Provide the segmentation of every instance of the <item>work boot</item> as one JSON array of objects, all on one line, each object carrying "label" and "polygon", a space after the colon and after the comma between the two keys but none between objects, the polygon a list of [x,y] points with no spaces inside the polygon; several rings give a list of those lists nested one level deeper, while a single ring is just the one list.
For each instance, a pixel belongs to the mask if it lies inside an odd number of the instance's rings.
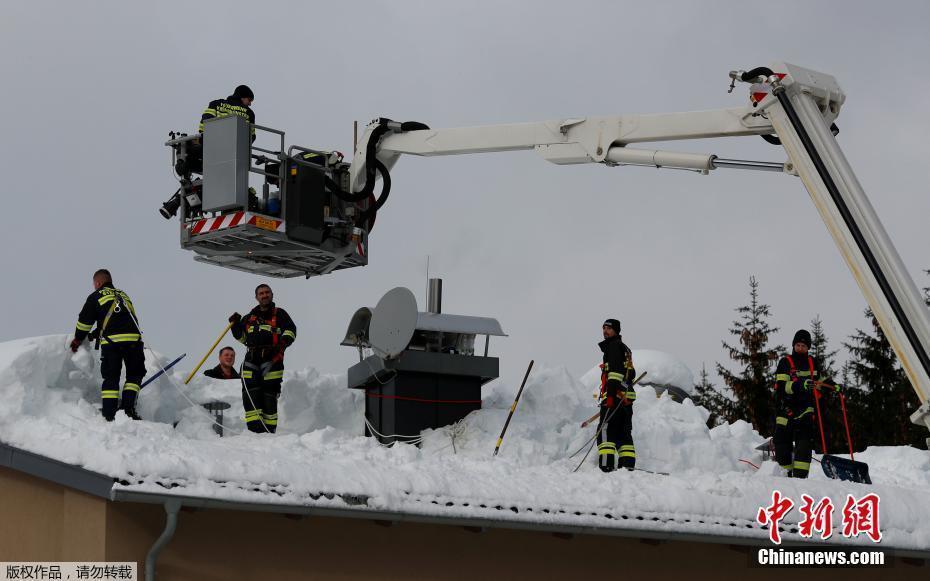
[{"label": "work boot", "polygon": [[133,406],[129,407],[121,407],[122,411],[132,420],[143,420],[136,411],[134,404]]}]

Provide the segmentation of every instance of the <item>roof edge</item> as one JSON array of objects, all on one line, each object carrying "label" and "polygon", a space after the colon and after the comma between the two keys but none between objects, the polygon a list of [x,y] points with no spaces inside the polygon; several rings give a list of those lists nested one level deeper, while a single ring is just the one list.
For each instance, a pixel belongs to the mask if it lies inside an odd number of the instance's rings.
[{"label": "roof edge", "polygon": [[[530,531],[562,535],[586,535],[609,536],[663,542],[691,542],[729,545],[735,549],[748,550],[761,548],[764,542],[757,538],[743,536],[612,527],[533,522],[522,520],[497,519],[481,517],[442,516],[409,512],[399,512],[357,507],[325,507],[304,505],[272,503],[254,503],[176,494],[169,494],[132,490],[115,486],[112,493],[112,500],[118,502],[164,504],[169,501],[180,501],[182,506],[201,509],[236,510],[305,516],[347,518],[394,523],[438,524],[474,529],[495,529]],[[930,551],[875,546],[875,550],[882,550],[891,557],[923,560],[925,565],[930,561]],[[854,550],[867,548],[854,545],[812,542],[795,542],[786,540],[777,548],[806,547],[817,546],[825,549]]]},{"label": "roof edge", "polygon": [[0,442],[0,466],[6,467],[86,493],[100,498],[111,499],[111,492],[115,479],[86,469],[37,454]]}]

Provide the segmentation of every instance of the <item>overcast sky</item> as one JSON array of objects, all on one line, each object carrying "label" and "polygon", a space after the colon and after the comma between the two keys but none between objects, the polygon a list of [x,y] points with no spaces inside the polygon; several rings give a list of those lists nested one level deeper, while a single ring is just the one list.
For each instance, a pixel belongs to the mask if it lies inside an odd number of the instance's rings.
[{"label": "overcast sky", "polygon": [[[422,121],[436,128],[601,115],[738,107],[746,102],[745,88],[727,95],[728,71],[784,60],[835,75],[847,94],[838,139],[917,285],[930,282],[921,270],[930,267],[929,118],[925,111],[930,85],[930,4],[923,2],[512,2],[56,2],[4,2],[0,19],[0,83],[4,118],[0,148],[4,320],[0,340],[72,331],[95,269],[106,266],[139,307],[147,344],[169,356],[184,352],[195,362],[222,329],[230,312],[252,307],[255,276],[196,263],[179,245],[177,221],[163,221],[156,209],[177,188],[164,142],[170,129],[193,130],[206,103],[244,82],[254,88],[257,122],[287,131],[287,143],[350,152],[353,122],[380,117]],[[394,189],[370,238],[370,266],[311,279],[270,280],[278,302],[297,321],[298,341],[288,353],[288,368],[312,365],[324,372],[340,372],[358,359],[352,349],[338,346],[354,309],[373,305],[392,286],[409,286],[423,303],[428,255],[432,274],[443,277],[445,312],[497,317],[510,337],[491,342],[507,383],[517,384],[528,361],[565,366],[577,377],[599,362],[600,323],[607,317],[620,318],[630,347],[667,350],[695,369],[726,359],[721,344],[754,274],[781,330],[772,340],[782,345],[819,313],[834,345],[863,325],[864,300],[798,178],[775,174],[719,170],[709,175],[649,169],[551,165],[530,151],[441,158],[402,158],[392,174]],[[756,137],[674,144],[673,149],[784,162],[784,152]]]}]

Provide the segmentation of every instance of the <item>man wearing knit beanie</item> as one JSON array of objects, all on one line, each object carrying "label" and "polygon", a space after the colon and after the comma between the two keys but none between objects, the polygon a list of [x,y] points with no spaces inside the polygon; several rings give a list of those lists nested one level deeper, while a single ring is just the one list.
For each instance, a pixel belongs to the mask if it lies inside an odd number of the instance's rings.
[{"label": "man wearing knit beanie", "polygon": [[602,471],[611,472],[620,467],[630,470],[634,470],[636,457],[632,433],[632,405],[637,395],[630,383],[635,376],[630,349],[622,342],[620,334],[621,326],[619,319],[606,319],[602,326],[603,341],[598,344],[603,354],[600,400],[601,407],[598,437],[598,464]]},{"label": "man wearing knit beanie", "polygon": [[[256,117],[250,106],[254,99],[254,92],[246,85],[239,85],[234,89],[233,93],[224,99],[216,99],[210,102],[203,112],[199,126],[199,133],[204,133],[204,122],[210,119],[237,116],[241,117],[251,124],[251,139],[254,143],[256,136],[254,125]],[[175,216],[181,204],[181,191],[180,189],[158,210],[165,219],[169,219]],[[192,159],[188,160],[191,173],[202,173],[202,148],[198,146],[196,150],[191,151]],[[254,191],[250,187],[250,194]]]},{"label": "man wearing knit beanie", "polygon": [[[238,86],[234,89],[233,93],[224,99],[217,99],[210,102],[203,113],[199,127],[199,131],[202,133],[204,129],[204,122],[209,119],[216,118],[221,118],[234,115],[241,117],[253,125],[255,124],[255,115],[250,106],[254,100],[254,93],[248,86],[243,84]],[[254,126],[251,130],[252,136],[252,141],[256,140]]]},{"label": "man wearing knit beanie", "polygon": [[809,474],[815,431],[815,411],[812,390],[825,388],[839,391],[841,386],[821,376],[819,360],[809,354],[812,341],[810,332],[802,328],[796,332],[792,340],[792,353],[780,360],[776,369],[775,397],[776,419],[774,442],[776,460],[789,476],[797,478],[806,478]]}]

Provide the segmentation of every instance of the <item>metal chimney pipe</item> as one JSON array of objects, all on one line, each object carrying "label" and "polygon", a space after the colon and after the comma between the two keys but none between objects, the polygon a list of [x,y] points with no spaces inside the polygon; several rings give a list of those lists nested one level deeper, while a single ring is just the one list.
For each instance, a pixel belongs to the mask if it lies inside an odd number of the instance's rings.
[{"label": "metal chimney pipe", "polygon": [[429,313],[437,314],[441,314],[442,292],[442,279],[436,278],[430,278],[428,281],[428,303],[427,308]]}]

